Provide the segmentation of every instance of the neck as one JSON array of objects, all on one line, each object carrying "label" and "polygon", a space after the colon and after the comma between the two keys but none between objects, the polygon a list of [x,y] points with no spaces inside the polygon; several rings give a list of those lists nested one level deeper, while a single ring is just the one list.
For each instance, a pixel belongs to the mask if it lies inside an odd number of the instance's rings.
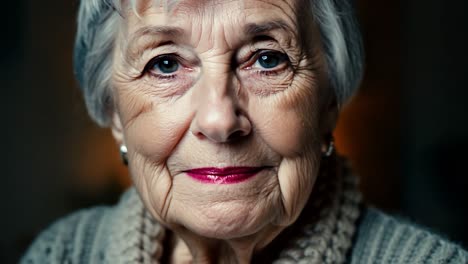
[{"label": "neck", "polygon": [[174,229],[175,233],[171,234],[169,247],[173,251],[167,254],[171,256],[165,256],[170,258],[168,262],[176,264],[183,263],[240,263],[250,263],[253,256],[258,253],[278,235],[283,228],[276,226],[271,226],[258,233],[247,237],[223,240],[201,237],[189,231]]}]

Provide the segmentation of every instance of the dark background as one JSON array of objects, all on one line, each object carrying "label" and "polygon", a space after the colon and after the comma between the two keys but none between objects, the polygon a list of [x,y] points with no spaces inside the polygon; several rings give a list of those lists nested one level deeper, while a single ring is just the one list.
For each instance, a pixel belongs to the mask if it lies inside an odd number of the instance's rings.
[{"label": "dark background", "polygon": [[[465,37],[467,29],[467,2],[462,0],[449,1],[423,0],[398,1],[390,0],[358,0],[357,4],[359,19],[362,26],[367,56],[365,77],[360,92],[342,113],[336,132],[336,139],[340,152],[349,157],[361,179],[361,186],[367,202],[388,212],[404,216],[468,247],[468,208],[468,175],[466,165],[468,161],[467,82],[468,42]],[[115,202],[120,192],[130,184],[126,169],[120,162],[117,149],[108,130],[99,128],[89,120],[72,73],[71,59],[77,1],[50,0],[42,1],[27,0],[2,2],[0,54],[1,112],[0,149],[3,187],[0,192],[2,234],[0,238],[0,263],[14,263],[36,235],[54,220],[76,209],[93,205]]]}]

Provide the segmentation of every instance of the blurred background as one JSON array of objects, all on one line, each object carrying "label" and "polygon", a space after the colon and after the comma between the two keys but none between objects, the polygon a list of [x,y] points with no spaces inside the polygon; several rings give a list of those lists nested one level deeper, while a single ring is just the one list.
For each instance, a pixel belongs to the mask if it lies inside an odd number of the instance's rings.
[{"label": "blurred background", "polygon": [[[388,212],[406,217],[468,247],[468,229],[464,227],[468,222],[468,169],[464,167],[468,161],[468,92],[467,81],[468,42],[466,38],[468,2],[461,0],[448,1],[424,0],[397,1],[391,0],[357,0],[357,10],[363,33],[367,56],[365,77],[360,91],[354,99],[343,111],[335,134],[339,151],[350,158],[357,173],[361,178],[361,187],[367,202]],[[1,160],[3,164],[3,189],[0,193],[1,225],[4,229],[0,238],[0,263],[15,263],[34,237],[54,220],[80,208],[116,202],[119,195],[130,183],[126,169],[121,163],[109,130],[99,128],[89,120],[76,82],[72,73],[72,49],[75,30],[75,17],[78,1],[49,0],[43,1],[24,0],[3,2],[4,13],[0,17],[2,28],[0,63],[1,101]]]}]

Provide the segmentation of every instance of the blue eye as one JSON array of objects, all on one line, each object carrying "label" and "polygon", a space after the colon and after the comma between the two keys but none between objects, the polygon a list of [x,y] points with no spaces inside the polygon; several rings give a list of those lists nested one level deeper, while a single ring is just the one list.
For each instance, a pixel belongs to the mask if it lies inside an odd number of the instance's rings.
[{"label": "blue eye", "polygon": [[170,74],[176,72],[179,68],[179,62],[175,59],[169,56],[164,56],[156,59],[152,67],[152,70],[159,72],[163,74]]},{"label": "blue eye", "polygon": [[286,57],[284,54],[278,53],[269,52],[267,53],[260,54],[257,60],[258,64],[262,67],[268,69],[274,68],[286,61]]}]

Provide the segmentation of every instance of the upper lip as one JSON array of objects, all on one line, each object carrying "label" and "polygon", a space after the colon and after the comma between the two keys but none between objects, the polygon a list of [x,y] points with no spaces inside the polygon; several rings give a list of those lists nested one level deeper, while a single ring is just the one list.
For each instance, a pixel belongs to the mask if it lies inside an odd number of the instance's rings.
[{"label": "upper lip", "polygon": [[207,175],[212,175],[223,176],[227,175],[240,174],[255,173],[263,169],[268,168],[266,167],[249,167],[246,166],[242,167],[226,167],[220,168],[212,167],[196,168],[184,171],[188,173]]}]

